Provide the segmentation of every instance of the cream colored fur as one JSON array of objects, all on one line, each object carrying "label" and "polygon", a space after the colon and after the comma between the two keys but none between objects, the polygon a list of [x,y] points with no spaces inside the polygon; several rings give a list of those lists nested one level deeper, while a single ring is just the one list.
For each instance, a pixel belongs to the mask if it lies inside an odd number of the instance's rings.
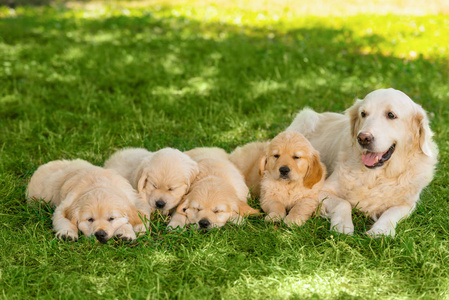
[{"label": "cream colored fur", "polygon": [[[182,198],[188,191],[192,182],[198,173],[198,164],[187,155],[176,149],[166,148],[153,152],[140,148],[129,148],[115,152],[105,163],[105,168],[114,169],[127,179],[138,192],[142,198],[146,200],[153,210],[159,209],[162,213],[166,215],[178,205]],[[163,203],[164,207],[158,207],[158,203]]]},{"label": "cream colored fur", "polygon": [[[324,183],[326,173],[324,165],[320,161],[318,153],[302,135],[294,131],[287,131],[278,135],[270,142],[254,142],[235,149],[230,155],[230,159],[240,170],[245,176],[246,183],[252,190],[254,196],[259,197],[262,209],[267,213],[266,221],[277,221],[284,220],[287,224],[296,225],[302,225],[313,213],[319,204],[318,195]],[[288,176],[282,176],[281,171],[283,167],[288,167],[289,171]]]},{"label": "cream colored fur", "polygon": [[[355,206],[376,221],[367,233],[372,236],[387,235],[394,236],[396,224],[402,219],[406,218],[414,209],[422,190],[432,181],[437,160],[438,150],[432,139],[433,134],[430,128],[426,112],[402,92],[392,89],[381,89],[368,94],[364,100],[358,100],[344,114],[328,113],[319,114],[309,109],[305,109],[299,113],[288,129],[297,131],[304,134],[319,152],[330,173],[320,197],[325,198],[324,203],[326,213],[330,218],[332,228],[341,233],[352,234],[354,229],[350,210]],[[396,147],[390,159],[381,166],[373,169],[367,168],[362,161],[362,155],[368,153],[357,141],[358,134],[364,132],[370,133],[375,137],[371,146],[373,152],[386,152],[393,143]],[[389,118],[390,111],[394,118]]]},{"label": "cream colored fur", "polygon": [[113,170],[107,170],[93,165],[83,160],[76,160],[59,160],[50,162],[39,167],[33,175],[27,189],[27,197],[29,201],[36,199],[43,199],[56,207],[53,217],[53,225],[57,238],[63,239],[74,240],[78,239],[78,231],[81,230],[85,236],[95,235],[99,241],[105,242],[113,236],[119,237],[125,240],[132,240],[136,238],[136,234],[145,230],[136,207],[140,209],[144,216],[149,213],[149,208],[125,179]]},{"label": "cream colored fur", "polygon": [[247,199],[249,191],[239,170],[229,161],[227,152],[219,148],[197,148],[186,152],[191,158],[198,162],[200,172],[192,185],[190,190],[181,204],[179,205],[168,226],[172,228],[183,227],[187,224],[197,224],[199,228],[206,229],[223,226],[229,221],[236,223],[242,222],[242,217],[251,214],[258,213],[258,211],[250,207],[247,203]]}]

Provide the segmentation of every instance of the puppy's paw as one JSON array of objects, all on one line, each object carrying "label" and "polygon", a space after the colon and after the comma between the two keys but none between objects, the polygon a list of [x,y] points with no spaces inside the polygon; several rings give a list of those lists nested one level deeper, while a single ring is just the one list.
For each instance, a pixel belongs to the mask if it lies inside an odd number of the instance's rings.
[{"label": "puppy's paw", "polygon": [[172,219],[167,226],[167,229],[170,230],[176,229],[179,228],[183,228],[187,225],[183,222],[179,222],[177,221]]},{"label": "puppy's paw", "polygon": [[340,218],[336,219],[335,218],[331,220],[331,227],[330,229],[343,234],[353,235],[354,231],[354,226],[352,222],[352,220],[346,221]]},{"label": "puppy's paw", "polygon": [[120,227],[115,231],[114,236],[124,241],[132,241],[136,239],[137,238],[135,232],[125,227]]},{"label": "puppy's paw", "polygon": [[284,222],[289,226],[302,226],[307,221],[305,220],[299,216],[295,215],[288,214],[284,219]]},{"label": "puppy's paw", "polygon": [[366,234],[373,238],[379,238],[383,236],[387,236],[394,237],[395,235],[395,229],[390,225],[384,226],[380,224],[377,224],[375,223],[370,230],[366,232]]},{"label": "puppy's paw", "polygon": [[70,241],[77,241],[78,239],[78,233],[72,230],[61,230],[56,233],[56,238],[57,238],[61,240]]},{"label": "puppy's paw", "polygon": [[134,233],[135,231],[136,236],[138,236],[146,234],[146,226],[143,224],[138,224],[140,225],[136,225],[133,227]]},{"label": "puppy's paw", "polygon": [[265,217],[265,221],[268,222],[281,222],[283,219],[285,217],[280,214],[275,212],[271,212]]}]

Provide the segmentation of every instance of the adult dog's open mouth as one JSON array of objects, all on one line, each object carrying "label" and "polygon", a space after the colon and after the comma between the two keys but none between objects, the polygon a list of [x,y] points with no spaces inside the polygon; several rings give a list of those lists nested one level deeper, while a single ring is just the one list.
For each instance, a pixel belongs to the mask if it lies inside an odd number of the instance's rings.
[{"label": "adult dog's open mouth", "polygon": [[374,153],[376,152],[366,152],[368,153],[362,155],[362,161],[365,166],[372,169],[375,168],[382,166],[383,164],[391,158],[391,156],[395,150],[395,144],[393,144],[388,150],[382,153],[383,152]]}]

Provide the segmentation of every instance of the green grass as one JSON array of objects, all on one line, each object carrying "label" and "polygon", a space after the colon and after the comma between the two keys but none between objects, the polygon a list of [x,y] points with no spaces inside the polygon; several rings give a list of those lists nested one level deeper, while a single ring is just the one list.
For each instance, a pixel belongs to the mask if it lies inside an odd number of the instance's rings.
[{"label": "green grass", "polygon": [[[114,4],[87,3],[61,7],[0,8],[0,298],[7,299],[47,298],[148,298],[225,299],[382,298],[449,298],[448,188],[449,130],[448,98],[449,17],[443,14],[418,16],[393,14],[347,14],[318,16],[300,11],[292,2],[271,6],[268,1],[254,7],[254,1],[247,1],[206,5],[201,1],[183,1],[182,5],[173,0]],[[127,146],[145,147],[151,150],[169,146],[185,150],[200,146],[218,146],[230,151],[236,146],[252,141],[271,138],[288,126],[296,112],[306,105],[320,111],[343,111],[357,98],[382,87],[394,87],[407,93],[431,113],[431,123],[440,151],[440,161],[435,179],[423,192],[418,209],[398,226],[396,238],[370,239],[362,234],[372,223],[359,213],[355,215],[356,235],[342,236],[329,231],[329,221],[314,217],[303,228],[290,229],[283,225],[264,224],[262,216],[250,218],[245,226],[228,226],[205,234],[194,231],[166,232],[164,218],[156,216],[148,234],[131,243],[111,241],[105,246],[83,236],[76,244],[55,240],[51,224],[51,209],[45,206],[26,207],[24,194],[27,181],[39,165],[55,159],[83,158],[100,166],[116,149]]]}]

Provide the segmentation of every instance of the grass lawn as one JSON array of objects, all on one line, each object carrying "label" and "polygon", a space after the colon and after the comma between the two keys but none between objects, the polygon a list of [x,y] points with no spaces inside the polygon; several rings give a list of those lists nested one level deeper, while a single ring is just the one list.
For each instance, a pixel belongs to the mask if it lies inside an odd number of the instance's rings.
[{"label": "grass lawn", "polygon": [[[318,1],[324,7],[293,1],[183,1],[90,2],[70,3],[66,6],[0,8],[0,299],[51,298],[71,299],[98,298],[265,299],[346,298],[381,299],[449,298],[449,167],[449,18],[444,1],[410,5],[404,0],[391,1],[386,12],[382,6],[387,1],[374,1],[370,6],[354,0],[343,6],[332,0]],[[105,246],[85,237],[74,243],[55,240],[51,224],[51,209],[47,207],[27,208],[24,195],[27,182],[38,166],[51,160],[82,158],[100,166],[117,149],[128,146],[145,147],[152,151],[168,146],[184,150],[200,146],[218,146],[230,151],[246,142],[271,138],[288,126],[299,109],[309,106],[318,111],[342,111],[373,89],[391,87],[402,90],[429,112],[441,156],[434,182],[422,192],[420,204],[410,218],[399,224],[396,238],[371,239],[361,234],[373,223],[362,215],[355,213],[356,235],[345,236],[329,231],[329,222],[323,218],[313,218],[301,228],[291,229],[283,225],[264,224],[262,216],[250,218],[245,226],[228,225],[205,234],[193,231],[167,233],[163,216],[155,216],[149,233],[131,244],[110,240]]]}]

